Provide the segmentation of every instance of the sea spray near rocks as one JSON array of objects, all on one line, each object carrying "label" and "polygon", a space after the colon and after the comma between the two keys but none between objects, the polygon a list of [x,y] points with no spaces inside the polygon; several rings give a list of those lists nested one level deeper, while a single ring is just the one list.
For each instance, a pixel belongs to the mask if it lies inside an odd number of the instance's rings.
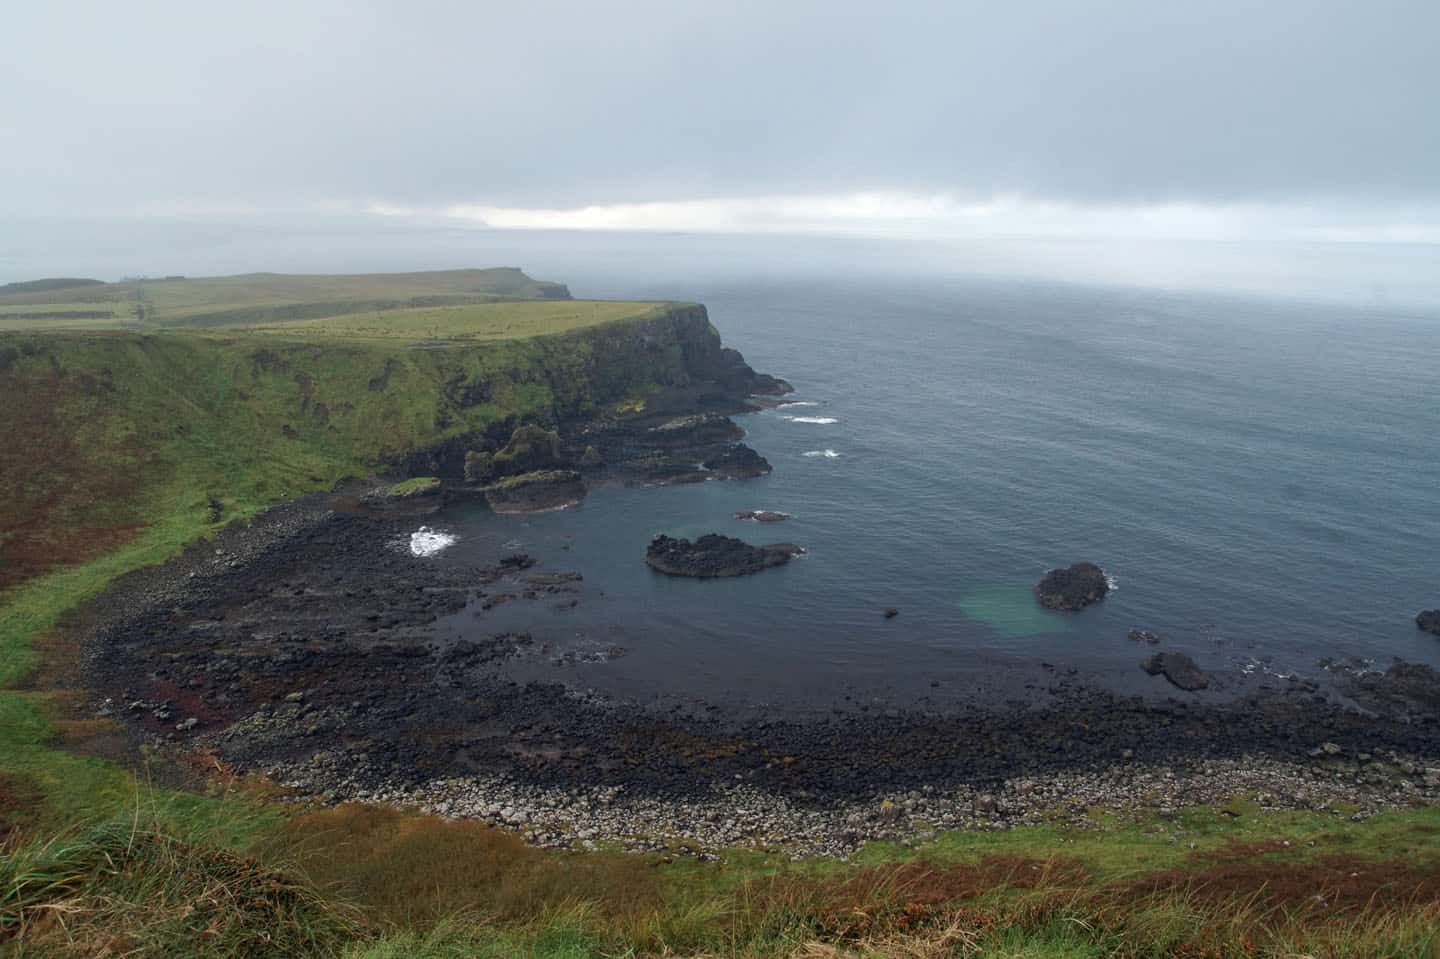
[{"label": "sea spray near rocks", "polygon": [[410,534],[408,541],[408,549],[412,556],[423,557],[435,555],[457,542],[457,537],[451,533],[423,526]]}]

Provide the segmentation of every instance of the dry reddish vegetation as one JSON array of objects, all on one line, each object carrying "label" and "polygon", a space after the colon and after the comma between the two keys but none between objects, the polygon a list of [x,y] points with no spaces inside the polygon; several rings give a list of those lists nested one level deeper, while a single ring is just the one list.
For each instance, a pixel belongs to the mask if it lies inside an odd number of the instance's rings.
[{"label": "dry reddish vegetation", "polygon": [[1088,870],[1073,860],[988,856],[974,864],[940,865],[924,862],[864,868],[842,876],[826,879],[790,876],[766,881],[753,889],[762,911],[804,917],[816,935],[826,939],[861,939],[907,932],[941,921],[983,932],[1000,920],[993,911],[960,905],[997,889],[1026,890],[1049,887],[1072,887],[1086,880]]},{"label": "dry reddish vegetation", "polygon": [[562,854],[527,846],[518,836],[478,823],[404,814],[390,808],[349,804],[306,814],[287,823],[276,838],[276,849],[287,853],[310,880],[360,904],[380,923],[418,927],[461,913],[478,912],[502,921],[527,921],[574,902],[595,902],[597,912],[613,923],[642,922],[665,907],[664,885],[651,860],[631,854],[584,853]]},{"label": "dry reddish vegetation", "polygon": [[[50,570],[100,556],[135,536],[141,527],[133,510],[126,508],[135,498],[151,457],[134,439],[119,439],[110,430],[103,397],[111,387],[102,378],[86,373],[50,372],[40,375],[0,374],[5,400],[5,440],[0,445],[0,591]],[[70,404],[84,403],[85,415],[78,418]]]},{"label": "dry reddish vegetation", "polygon": [[30,782],[0,772],[0,847],[18,831],[29,825],[43,800],[43,795]]},{"label": "dry reddish vegetation", "polygon": [[1176,869],[1151,875],[1130,885],[1127,891],[1137,897],[1183,895],[1192,902],[1219,905],[1243,899],[1264,910],[1283,910],[1319,918],[1431,910],[1440,916],[1440,860],[1368,859],[1351,854],[1329,854],[1310,860],[1261,858],[1226,862],[1194,870]]}]

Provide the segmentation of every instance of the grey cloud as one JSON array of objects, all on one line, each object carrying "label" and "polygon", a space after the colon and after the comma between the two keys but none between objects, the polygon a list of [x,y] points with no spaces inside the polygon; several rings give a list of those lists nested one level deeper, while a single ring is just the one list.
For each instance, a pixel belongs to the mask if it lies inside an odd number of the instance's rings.
[{"label": "grey cloud", "polygon": [[858,4],[834,3],[481,3],[37,4],[7,14],[6,56],[0,67],[0,212],[74,211],[198,204],[291,208],[337,200],[549,206],[702,197],[890,189],[986,194],[1010,191],[1076,202],[1319,200],[1433,203],[1440,196],[1439,5],[1431,0],[1265,0]]}]

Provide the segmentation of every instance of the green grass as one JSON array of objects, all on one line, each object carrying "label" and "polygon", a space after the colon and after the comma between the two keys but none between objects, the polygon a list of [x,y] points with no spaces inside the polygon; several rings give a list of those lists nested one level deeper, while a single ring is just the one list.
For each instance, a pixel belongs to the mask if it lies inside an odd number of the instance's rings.
[{"label": "green grass", "polygon": [[527,336],[556,334],[631,318],[653,312],[656,304],[608,301],[578,301],[574,300],[472,304],[422,308],[409,308],[362,312],[275,324],[226,327],[225,332],[243,332],[247,334],[301,339],[318,342],[337,340],[355,341],[400,339],[422,341],[494,341]]},{"label": "green grass", "polygon": [[[561,285],[532,279],[516,268],[496,268],[391,274],[325,275],[248,274],[239,276],[141,280],[56,289],[0,290],[0,330],[81,328],[110,329],[137,325],[149,328],[179,328],[272,323],[402,308],[482,303],[500,300],[528,300],[562,298],[568,295]],[[65,313],[109,312],[108,318],[66,318]],[[17,314],[50,313],[53,317],[22,317]]]}]

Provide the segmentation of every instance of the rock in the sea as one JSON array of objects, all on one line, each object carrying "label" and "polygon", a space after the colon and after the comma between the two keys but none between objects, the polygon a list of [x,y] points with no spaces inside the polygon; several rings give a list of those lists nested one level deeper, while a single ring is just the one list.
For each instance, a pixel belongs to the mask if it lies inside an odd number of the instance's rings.
[{"label": "rock in the sea", "polygon": [[586,495],[586,486],[579,473],[568,470],[545,470],[527,473],[505,479],[484,488],[484,495],[491,508],[498,513],[521,513],[555,509],[579,503]]},{"label": "rock in the sea", "polygon": [[736,443],[717,455],[711,457],[703,462],[704,469],[721,478],[733,479],[753,478],[769,474],[772,468],[768,461],[753,449],[743,443]]},{"label": "rock in the sea", "polygon": [[706,578],[728,577],[748,574],[787,563],[805,550],[793,544],[775,544],[755,547],[736,538],[710,533],[693,541],[669,537],[662,534],[655,537],[647,548],[646,561],[652,568],[667,575]]},{"label": "rock in the sea", "polygon": [[1162,641],[1162,637],[1158,634],[1147,630],[1137,629],[1132,629],[1127,633],[1127,638],[1135,642],[1143,642],[1152,645],[1158,644]]},{"label": "rock in the sea", "polygon": [[884,618],[889,619],[896,618],[899,614],[898,608],[892,607],[888,607],[883,612]]},{"label": "rock in the sea", "polygon": [[776,522],[783,521],[789,518],[789,514],[783,512],[764,510],[742,510],[735,512],[734,517],[740,520],[752,520],[760,522]]},{"label": "rock in the sea", "polygon": [[1051,609],[1066,610],[1079,610],[1104,598],[1110,588],[1104,572],[1099,566],[1088,562],[1079,562],[1067,568],[1059,568],[1049,571],[1035,587],[1036,595],[1041,605]]},{"label": "rock in the sea", "polygon": [[1418,628],[1425,631],[1433,634],[1440,635],[1440,609],[1432,609],[1420,612],[1415,619]]},{"label": "rock in the sea", "polygon": [[1156,654],[1142,664],[1142,669],[1151,676],[1163,675],[1174,685],[1183,690],[1194,691],[1206,688],[1209,684],[1209,678],[1188,655],[1176,652],[1163,652]]}]

